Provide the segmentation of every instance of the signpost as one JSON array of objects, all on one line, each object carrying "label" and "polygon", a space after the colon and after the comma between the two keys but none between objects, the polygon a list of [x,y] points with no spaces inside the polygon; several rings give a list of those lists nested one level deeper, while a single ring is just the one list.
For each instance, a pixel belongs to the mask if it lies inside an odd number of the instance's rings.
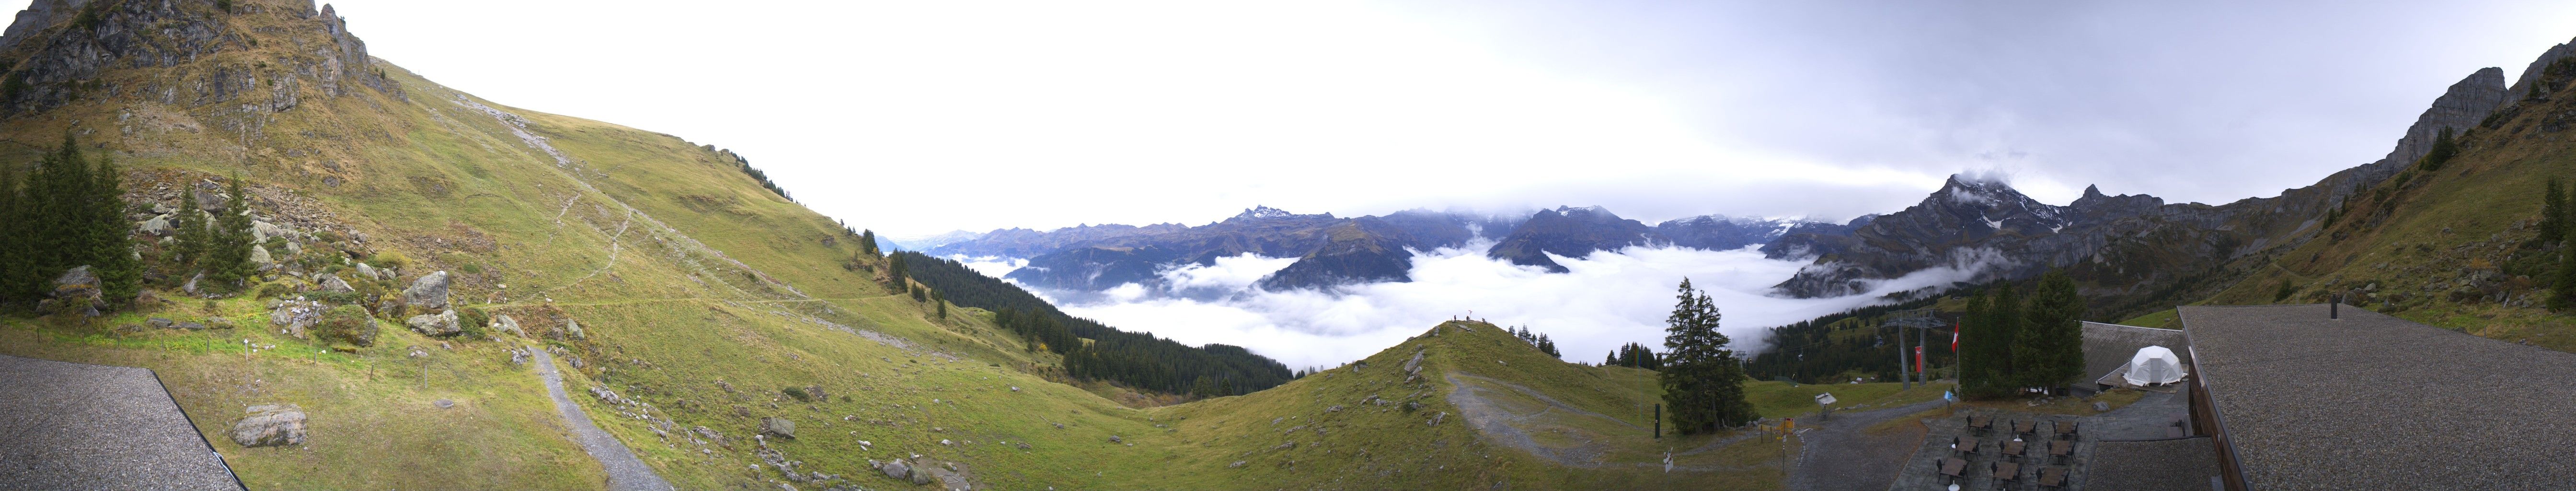
[{"label": "signpost", "polygon": [[1836,402],[1835,397],[1829,393],[1821,393],[1814,396],[1815,401],[1820,405],[1820,419],[1830,420],[1830,409],[1829,405]]}]

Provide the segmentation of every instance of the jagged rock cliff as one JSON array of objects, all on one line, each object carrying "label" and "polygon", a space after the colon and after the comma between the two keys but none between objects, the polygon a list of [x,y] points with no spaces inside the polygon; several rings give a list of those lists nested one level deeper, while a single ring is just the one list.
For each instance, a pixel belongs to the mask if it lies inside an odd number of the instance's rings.
[{"label": "jagged rock cliff", "polygon": [[[107,2],[43,0],[22,13],[0,41],[0,59],[11,60],[0,94],[0,108],[11,114],[42,112],[84,98],[134,98],[192,107],[238,102],[237,113],[284,112],[301,104],[302,88],[311,83],[322,96],[341,97],[349,85],[365,86],[401,97],[400,91],[383,76],[358,40],[330,7],[281,12],[305,22],[315,36],[284,36],[297,46],[292,55],[268,59],[220,56],[254,46],[258,41],[226,21],[233,15],[268,15],[267,7],[245,3],[226,10],[211,1],[176,0]],[[137,79],[101,78],[107,69],[163,67],[173,77]],[[265,100],[241,100],[244,95],[265,95]]]},{"label": "jagged rock cliff", "polygon": [[2053,267],[2069,268],[2099,302],[2137,302],[2201,278],[2233,259],[2313,237],[2326,213],[2357,193],[2393,176],[2423,157],[2443,131],[2468,131],[2508,101],[2501,69],[2485,68],[2450,86],[2405,132],[2385,158],[2335,173],[2314,184],[2269,198],[2251,198],[2216,206],[2194,203],[2174,204],[2146,195],[2108,196],[2093,186],[2067,207],[2034,202],[2002,183],[1955,177],[1921,203],[1848,230],[1794,231],[1763,249],[1775,259],[1815,253],[1814,262],[1777,287],[1781,294],[1804,298],[1863,293],[1878,281],[1944,265],[1976,271],[1966,281],[2028,278]]}]

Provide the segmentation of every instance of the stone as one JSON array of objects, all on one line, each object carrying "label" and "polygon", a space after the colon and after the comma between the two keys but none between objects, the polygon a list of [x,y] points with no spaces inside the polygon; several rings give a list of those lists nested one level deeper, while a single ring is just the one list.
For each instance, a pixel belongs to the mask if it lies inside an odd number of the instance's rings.
[{"label": "stone", "polygon": [[1445,411],[1439,413],[1430,419],[1429,420],[1427,425],[1431,426],[1435,426],[1441,423],[1445,419],[1446,413]]},{"label": "stone", "polygon": [[175,328],[175,321],[165,318],[154,317],[147,319],[146,323],[153,328],[166,329],[170,329]]},{"label": "stone", "polygon": [[255,243],[263,243],[273,237],[291,236],[292,230],[269,222],[254,220],[251,225]]},{"label": "stone", "polygon": [[1424,352],[1418,351],[1404,366],[1404,370],[1409,374],[1414,374],[1419,372],[1421,362],[1424,356]]},{"label": "stone", "polygon": [[572,339],[585,339],[586,336],[582,327],[574,320],[570,319],[566,319],[561,334]]},{"label": "stone", "polygon": [[404,290],[403,297],[407,305],[437,308],[444,308],[447,303],[451,284],[447,272],[437,271],[414,280],[410,287]]},{"label": "stone", "polygon": [[230,434],[231,440],[244,447],[253,447],[291,445],[302,445],[306,439],[306,414],[293,404],[280,405],[265,405],[251,406],[245,410],[247,415],[235,423]]},{"label": "stone", "polygon": [[764,417],[761,422],[758,434],[790,439],[794,439],[795,425],[791,420],[775,417]]},{"label": "stone", "polygon": [[433,402],[433,406],[442,409],[447,409],[451,408],[455,405],[454,401],[447,399],[439,399]]},{"label": "stone", "polygon": [[1236,461],[1228,465],[1228,468],[1240,468],[1246,465],[1247,461]]},{"label": "stone", "polygon": [[325,307],[319,303],[313,302],[288,300],[279,302],[272,312],[270,318],[271,324],[286,330],[288,334],[298,338],[305,338],[309,329],[318,324]]},{"label": "stone", "polygon": [[135,231],[157,237],[167,237],[173,235],[175,230],[169,215],[163,214],[137,224]]},{"label": "stone", "polygon": [[366,263],[360,262],[354,266],[360,277],[370,280],[379,280],[382,279],[379,271]]},{"label": "stone", "polygon": [[193,276],[183,284],[182,289],[185,293],[196,294],[200,292],[197,285],[204,275],[201,271]]},{"label": "stone", "polygon": [[1340,405],[1332,405],[1325,410],[1328,412],[1338,412],[1344,409],[1344,407]]},{"label": "stone", "polygon": [[258,246],[256,245],[252,247],[249,259],[255,265],[263,269],[276,265],[274,258],[265,246]]},{"label": "stone", "polygon": [[177,323],[177,328],[191,331],[204,330],[207,328],[205,324],[197,322],[190,322],[185,321]]},{"label": "stone", "polygon": [[296,256],[301,254],[303,249],[300,243],[291,241],[284,244],[283,248],[284,248],[288,256]]},{"label": "stone", "polygon": [[1119,436],[1113,435],[1108,438],[1108,441],[1112,443],[1122,443],[1123,439]]},{"label": "stone", "polygon": [[507,315],[494,316],[490,326],[494,331],[507,333],[518,336],[525,337],[526,335],[524,331],[516,320]]},{"label": "stone", "polygon": [[427,314],[414,316],[407,319],[405,324],[412,330],[431,336],[448,336],[458,334],[463,332],[458,319],[453,310],[445,310],[438,314],[431,315]]},{"label": "stone", "polygon": [[2109,405],[2105,402],[2098,401],[2093,403],[2093,409],[2098,412],[2106,412],[2110,410]]},{"label": "stone", "polygon": [[355,288],[347,282],[336,275],[325,275],[324,279],[321,283],[321,290],[327,292],[341,293],[354,292]]},{"label": "stone", "polygon": [[233,321],[229,318],[217,317],[205,319],[204,323],[208,329],[224,330],[231,329],[236,327]]},{"label": "stone", "polygon": [[886,462],[878,466],[878,469],[890,478],[902,480],[910,479],[911,473],[910,467],[898,459]]},{"label": "stone", "polygon": [[95,306],[102,301],[102,293],[99,279],[92,271],[90,266],[85,265],[72,268],[53,280],[54,289],[51,295],[53,299],[69,302],[75,299],[87,299],[86,304],[77,304],[81,314],[90,317],[98,316]]}]

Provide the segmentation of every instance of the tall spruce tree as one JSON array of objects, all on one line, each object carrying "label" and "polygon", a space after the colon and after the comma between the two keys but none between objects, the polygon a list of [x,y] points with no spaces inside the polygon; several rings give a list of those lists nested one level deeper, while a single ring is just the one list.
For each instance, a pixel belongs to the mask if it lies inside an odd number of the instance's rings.
[{"label": "tall spruce tree", "polygon": [[2022,301],[2016,296],[2011,284],[1998,284],[1970,302],[1970,311],[1962,325],[1960,360],[1964,390],[1981,397],[2001,397],[2010,395],[2019,389],[2021,380],[2015,376],[2020,362],[2015,356],[2014,346],[2025,322]]},{"label": "tall spruce tree", "polygon": [[88,222],[83,229],[86,234],[86,259],[83,264],[91,265],[100,282],[102,296],[109,306],[123,306],[131,302],[140,291],[143,265],[137,255],[130,228],[125,220],[125,203],[122,198],[121,171],[111,158],[102,157],[92,175],[96,183],[88,187],[86,199],[90,201]]},{"label": "tall spruce tree", "polygon": [[179,211],[174,215],[172,253],[172,263],[177,266],[182,278],[193,274],[196,265],[210,250],[209,216],[200,208],[194,196],[195,186],[189,186],[181,194]]},{"label": "tall spruce tree", "polygon": [[1669,317],[1665,345],[1670,350],[1659,378],[1676,428],[1684,434],[1710,433],[1724,427],[1734,426],[1753,419],[1752,409],[1742,392],[1743,373],[1732,350],[1726,349],[1731,340],[1718,331],[1721,316],[1710,297],[1697,289],[1685,278],[1680,285],[1676,306]]},{"label": "tall spruce tree", "polygon": [[2539,237],[2545,243],[2556,243],[2564,238],[2567,215],[2567,196],[2562,181],[2553,175],[2546,180],[2542,206],[2542,218],[2539,224]]},{"label": "tall spruce tree", "polygon": [[243,180],[236,172],[228,186],[230,194],[226,208],[216,215],[206,258],[200,261],[212,283],[223,288],[240,288],[254,272],[250,259],[252,243],[251,223]]},{"label": "tall spruce tree", "polygon": [[2053,269],[2041,277],[2024,312],[2024,322],[2012,349],[2018,386],[2055,388],[2067,386],[2081,376],[2083,367],[2081,318],[2087,308],[2072,278],[2062,271]]},{"label": "tall spruce tree", "polygon": [[883,256],[872,230],[864,230],[860,236],[860,247],[862,251],[874,257],[879,257]]},{"label": "tall spruce tree", "polygon": [[15,165],[0,164],[0,305],[15,306],[27,300],[32,288],[27,287],[27,278],[34,275],[32,247],[28,239],[32,221],[21,189],[19,175]]},{"label": "tall spruce tree", "polygon": [[[2561,247],[2559,262],[2554,281],[2546,302],[2549,309],[2562,311],[2576,309],[2576,240],[2570,240],[2568,244]],[[2569,227],[2569,236],[2561,239],[2576,239],[2576,227]]]}]

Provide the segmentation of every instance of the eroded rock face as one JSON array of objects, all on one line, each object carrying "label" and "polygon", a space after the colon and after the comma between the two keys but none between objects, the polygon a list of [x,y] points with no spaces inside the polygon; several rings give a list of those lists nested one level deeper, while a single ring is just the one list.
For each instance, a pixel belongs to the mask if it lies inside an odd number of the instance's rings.
[{"label": "eroded rock face", "polygon": [[773,437],[794,439],[795,425],[791,420],[774,417],[764,417],[761,422],[759,434]]},{"label": "eroded rock face", "polygon": [[445,310],[438,314],[429,314],[413,316],[406,320],[406,325],[413,330],[429,336],[452,336],[463,332],[459,320],[453,310]]},{"label": "eroded rock face", "polygon": [[308,337],[308,330],[317,324],[327,307],[317,302],[310,302],[289,300],[281,302],[272,311],[270,318],[273,325],[285,330],[292,336],[300,339]]},{"label": "eroded rock face", "polygon": [[404,292],[404,299],[408,306],[442,308],[447,305],[451,283],[446,271],[437,271],[417,279]]},{"label": "eroded rock face", "polygon": [[306,440],[306,414],[293,404],[252,406],[246,409],[247,416],[236,422],[230,434],[234,442],[245,447],[282,446],[302,445]]}]

